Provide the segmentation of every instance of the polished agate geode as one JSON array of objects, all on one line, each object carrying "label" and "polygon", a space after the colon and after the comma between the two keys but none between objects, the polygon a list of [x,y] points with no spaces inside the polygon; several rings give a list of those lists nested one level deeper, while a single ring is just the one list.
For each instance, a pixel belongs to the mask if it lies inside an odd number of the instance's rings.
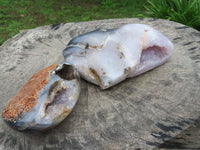
[{"label": "polished agate geode", "polygon": [[97,30],[87,33],[80,35],[71,40],[66,48],[63,52],[66,61],[70,63],[76,67],[82,78],[88,81],[98,85],[103,89],[108,88],[128,78],[136,76],[152,69],[166,62],[172,54],[173,50],[173,45],[168,38],[158,31],[147,25],[141,24],[127,24],[115,29],[103,29]]}]

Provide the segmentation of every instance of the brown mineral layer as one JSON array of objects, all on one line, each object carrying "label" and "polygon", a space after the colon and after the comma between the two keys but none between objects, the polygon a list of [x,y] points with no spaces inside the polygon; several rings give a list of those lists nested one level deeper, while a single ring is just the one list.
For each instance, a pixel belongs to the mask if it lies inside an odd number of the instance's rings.
[{"label": "brown mineral layer", "polygon": [[50,66],[42,70],[41,70],[32,76],[28,81],[17,93],[9,102],[8,104],[2,113],[3,118],[9,120],[13,120],[13,121],[17,119],[24,113],[29,112],[30,109],[37,104],[39,96],[39,91],[43,89],[48,82],[49,81],[48,77],[50,72],[59,65],[55,64],[54,64]]}]

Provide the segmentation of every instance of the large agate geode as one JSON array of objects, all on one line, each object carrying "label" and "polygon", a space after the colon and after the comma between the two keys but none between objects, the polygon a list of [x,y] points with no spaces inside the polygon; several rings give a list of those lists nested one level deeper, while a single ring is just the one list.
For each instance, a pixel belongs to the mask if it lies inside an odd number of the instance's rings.
[{"label": "large agate geode", "polygon": [[173,45],[168,38],[156,30],[147,25],[141,24],[127,24],[115,29],[103,29],[97,30],[84,34],[80,35],[76,37],[70,41],[67,47],[63,52],[66,61],[69,62],[77,68],[82,78],[86,79],[88,81],[98,85],[103,89],[108,88],[128,78],[136,76],[154,68],[162,64],[168,60],[172,53],[173,49]]},{"label": "large agate geode", "polygon": [[80,91],[79,78],[77,72],[71,64],[64,62],[64,63],[52,65],[38,72],[29,79],[29,80],[18,92],[9,102],[2,114],[3,119],[8,123],[19,130],[42,130],[56,126],[58,124],[67,117],[75,105],[78,99]]}]

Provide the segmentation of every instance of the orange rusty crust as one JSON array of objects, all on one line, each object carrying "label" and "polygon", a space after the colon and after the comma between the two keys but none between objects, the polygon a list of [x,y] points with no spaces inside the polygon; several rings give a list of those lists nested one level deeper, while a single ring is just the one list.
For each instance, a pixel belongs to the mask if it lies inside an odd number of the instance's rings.
[{"label": "orange rusty crust", "polygon": [[94,68],[89,68],[93,75],[95,76],[99,83],[100,87],[102,87],[102,82],[100,77],[96,71],[97,70],[92,69]]},{"label": "orange rusty crust", "polygon": [[103,46],[104,45],[96,46],[89,45],[89,47],[95,49],[102,48]]},{"label": "orange rusty crust", "polygon": [[117,46],[116,49],[119,50],[120,50],[120,46]]},{"label": "orange rusty crust", "polygon": [[4,119],[9,119],[14,121],[15,120],[19,118],[21,114],[22,114],[29,111],[33,106],[35,106],[38,101],[39,91],[47,84],[49,80],[48,78],[49,74],[52,70],[58,66],[57,64],[54,64],[42,70],[41,70],[32,76],[28,81],[17,93],[9,102],[5,109],[3,110],[2,115]]}]

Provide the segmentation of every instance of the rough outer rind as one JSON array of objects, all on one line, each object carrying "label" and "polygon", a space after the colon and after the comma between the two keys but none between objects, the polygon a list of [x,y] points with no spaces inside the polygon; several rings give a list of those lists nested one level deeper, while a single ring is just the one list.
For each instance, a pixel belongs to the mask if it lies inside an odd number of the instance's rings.
[{"label": "rough outer rind", "polygon": [[10,99],[8,104],[2,113],[2,117],[6,120],[13,121],[13,122],[19,119],[23,116],[24,113],[28,113],[31,109],[33,107],[37,104],[39,96],[39,91],[40,91],[45,87],[49,80],[49,76],[50,72],[58,66],[58,64],[54,64],[38,72],[31,77],[28,81],[16,94],[12,99]]}]

